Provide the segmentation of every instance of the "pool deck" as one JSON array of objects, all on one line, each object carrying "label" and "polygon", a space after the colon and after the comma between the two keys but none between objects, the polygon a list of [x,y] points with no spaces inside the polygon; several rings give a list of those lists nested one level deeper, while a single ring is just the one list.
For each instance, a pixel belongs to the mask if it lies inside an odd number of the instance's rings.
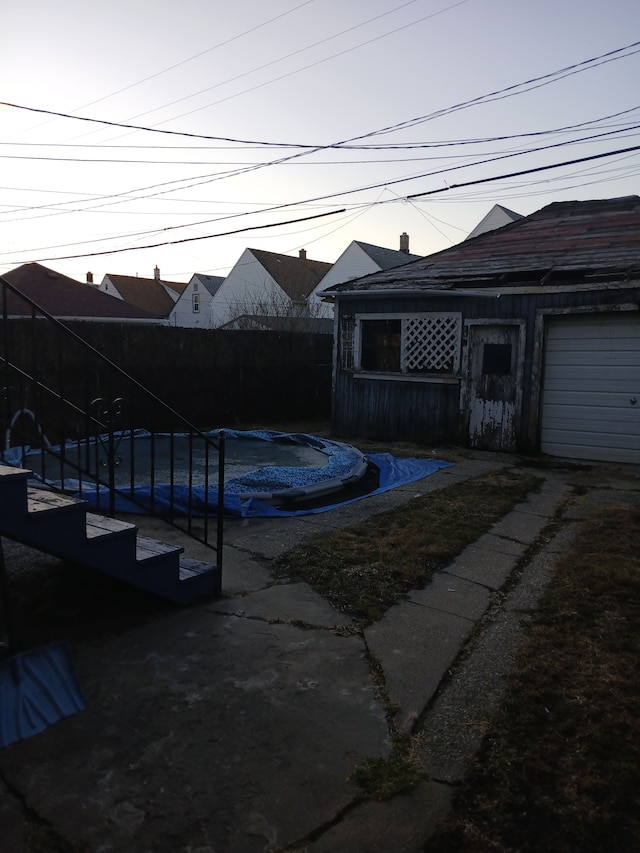
[{"label": "pool deck", "polygon": [[[320,514],[279,519],[231,520],[226,525],[222,599],[179,609],[163,605],[123,622],[113,621],[71,639],[88,710],[0,753],[0,851],[7,853],[55,849],[96,853],[256,853],[283,851],[322,853],[418,853],[448,811],[452,796],[482,740],[483,724],[501,698],[502,681],[558,557],[570,547],[576,524],[594,502],[640,501],[640,470],[634,467],[572,466],[534,470],[546,479],[540,493],[515,508],[421,590],[416,590],[362,633],[306,584],[273,580],[269,561],[301,541],[356,523],[426,493],[495,470],[523,465],[522,460],[493,454],[469,453],[467,458],[418,482]],[[411,793],[381,802],[360,800],[350,773],[366,759],[388,754],[390,733],[389,707],[396,709],[391,726],[416,735],[425,777]],[[208,553],[150,519],[140,518],[144,533],[183,543],[193,558]],[[32,560],[27,549],[12,551],[14,559]]]}]

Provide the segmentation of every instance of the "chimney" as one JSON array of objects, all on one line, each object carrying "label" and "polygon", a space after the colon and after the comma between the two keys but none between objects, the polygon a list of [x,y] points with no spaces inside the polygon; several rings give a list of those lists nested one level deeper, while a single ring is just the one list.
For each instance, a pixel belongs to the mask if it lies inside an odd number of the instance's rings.
[{"label": "chimney", "polygon": [[160,270],[158,266],[156,265],[154,269],[154,276],[155,280],[160,280]]},{"label": "chimney", "polygon": [[306,248],[305,250],[304,248],[299,250],[299,258],[303,260],[306,260],[307,255],[306,254]]},{"label": "chimney", "polygon": [[409,236],[405,231],[400,236],[400,251],[406,254],[409,254]]},{"label": "chimney", "polygon": [[89,272],[86,273],[86,283],[89,285],[93,285],[94,281],[93,280],[93,273],[89,271]]}]

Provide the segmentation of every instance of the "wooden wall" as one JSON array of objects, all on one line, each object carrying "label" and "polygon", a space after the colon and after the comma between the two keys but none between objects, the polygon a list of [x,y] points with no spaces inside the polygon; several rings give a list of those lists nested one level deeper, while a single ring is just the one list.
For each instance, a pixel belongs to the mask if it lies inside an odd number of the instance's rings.
[{"label": "wooden wall", "polygon": [[[531,290],[519,294],[495,296],[418,296],[373,298],[342,297],[337,304],[338,318],[348,315],[429,312],[462,312],[463,325],[480,320],[524,322],[526,329],[522,376],[522,406],[517,431],[518,449],[525,452],[537,450],[539,438],[538,408],[542,375],[543,344],[541,337],[543,326],[540,312],[570,313],[577,311],[594,311],[606,307],[610,309],[623,304],[638,303],[638,287],[610,288],[603,286],[598,289],[582,290],[556,288],[540,293]],[[333,385],[332,429],[345,437],[358,435],[383,440],[404,440],[433,445],[446,443],[468,445],[468,414],[461,411],[460,394],[466,366],[461,360],[458,381],[453,384],[385,378],[383,374],[373,379],[359,376],[357,371],[344,370],[339,360],[340,347],[338,343]]]}]

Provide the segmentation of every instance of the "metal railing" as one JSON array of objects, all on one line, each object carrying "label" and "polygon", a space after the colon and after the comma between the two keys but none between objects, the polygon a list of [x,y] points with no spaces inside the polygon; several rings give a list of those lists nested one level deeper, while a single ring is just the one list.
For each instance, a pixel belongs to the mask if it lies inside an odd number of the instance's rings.
[{"label": "metal railing", "polygon": [[99,511],[111,515],[121,511],[151,513],[216,551],[216,563],[222,565],[225,444],[223,431],[204,433],[71,329],[0,276],[0,394],[1,460],[27,468],[50,487],[81,496]]}]

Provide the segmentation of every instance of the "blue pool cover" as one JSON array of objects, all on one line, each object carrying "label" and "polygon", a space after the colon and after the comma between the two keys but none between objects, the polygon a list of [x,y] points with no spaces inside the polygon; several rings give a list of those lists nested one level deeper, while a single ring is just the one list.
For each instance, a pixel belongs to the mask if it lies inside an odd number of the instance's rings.
[{"label": "blue pool cover", "polygon": [[331,496],[331,500],[318,507],[299,509],[282,509],[255,498],[241,499],[234,495],[225,495],[225,510],[227,514],[245,517],[273,517],[296,516],[325,512],[334,508],[423,479],[441,469],[449,467],[453,464],[439,460],[412,458],[399,458],[386,453],[366,453],[365,457],[379,469],[379,486],[368,493],[340,500],[340,491]]},{"label": "blue pool cover", "polygon": [[[269,430],[239,431],[224,429],[226,438],[272,441],[282,444],[298,445],[316,450],[327,458],[322,466],[286,466],[268,465],[225,481],[224,492],[225,515],[237,517],[283,517],[318,513],[422,479],[452,464],[441,460],[413,458],[399,458],[386,453],[363,453],[352,446],[306,434],[283,433]],[[139,514],[149,511],[152,504],[156,513],[182,515],[212,513],[217,505],[217,488],[210,484],[205,502],[205,487],[197,484],[190,486],[174,482],[173,485],[156,483],[152,492],[151,485],[136,484],[131,500],[123,491],[116,490],[115,507],[116,512]],[[97,488],[88,485],[79,494],[93,509],[104,510],[109,506],[108,487]],[[370,489],[351,489],[373,470],[378,476]],[[75,491],[79,486],[78,481],[64,481],[64,490]],[[20,462],[4,458],[6,462],[30,467],[26,452]],[[218,429],[208,434],[214,439],[219,433]],[[147,437],[142,433],[136,435],[136,439]]]}]

